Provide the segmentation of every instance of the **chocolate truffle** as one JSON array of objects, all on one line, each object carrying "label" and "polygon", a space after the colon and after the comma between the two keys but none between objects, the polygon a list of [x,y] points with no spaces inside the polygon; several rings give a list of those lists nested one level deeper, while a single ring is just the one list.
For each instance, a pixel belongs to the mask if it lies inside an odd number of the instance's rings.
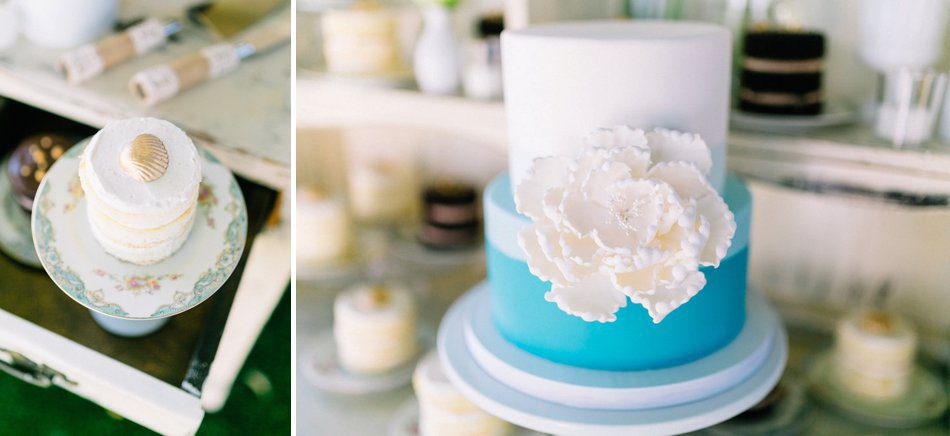
[{"label": "chocolate truffle", "polygon": [[37,134],[26,138],[20,143],[9,158],[7,170],[17,202],[27,211],[32,211],[34,198],[37,192],[40,183],[54,162],[64,154],[69,148],[73,146],[74,142],[61,135],[55,134]]}]

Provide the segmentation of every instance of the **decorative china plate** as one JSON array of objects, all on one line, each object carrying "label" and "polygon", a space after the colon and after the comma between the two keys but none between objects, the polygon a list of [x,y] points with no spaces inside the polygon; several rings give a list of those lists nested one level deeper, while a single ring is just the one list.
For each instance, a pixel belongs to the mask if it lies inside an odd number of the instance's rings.
[{"label": "decorative china plate", "polygon": [[32,216],[32,231],[36,250],[43,266],[54,282],[69,296],[92,311],[118,318],[133,320],[145,320],[169,317],[193,308],[215,293],[230,276],[239,261],[244,249],[247,231],[247,213],[242,193],[232,173],[211,155],[202,150],[202,180],[197,207],[196,221],[186,243],[172,256],[154,265],[140,266],[124,262],[106,253],[93,236],[86,215],[86,203],[78,176],[79,157],[88,140],[72,148],[52,166],[39,188]]}]

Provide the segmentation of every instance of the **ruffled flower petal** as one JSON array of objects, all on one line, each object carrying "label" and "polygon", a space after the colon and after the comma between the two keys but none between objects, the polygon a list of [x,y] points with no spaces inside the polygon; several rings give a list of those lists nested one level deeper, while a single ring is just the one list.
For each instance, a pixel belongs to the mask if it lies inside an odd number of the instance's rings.
[{"label": "ruffled flower petal", "polygon": [[709,220],[709,238],[699,257],[699,261],[703,265],[718,267],[720,262],[727,255],[737,228],[734,216],[722,198],[717,195],[710,195],[699,200],[697,208],[702,216]]},{"label": "ruffled flower petal", "polygon": [[592,204],[582,192],[576,191],[565,193],[560,209],[563,215],[563,219],[561,223],[565,228],[579,236],[589,236],[598,228],[608,223],[610,219],[609,210],[596,204]]},{"label": "ruffled flower petal", "polygon": [[550,291],[545,294],[545,299],[550,302],[556,303],[559,309],[571,315],[579,317],[588,322],[612,322],[616,320],[616,312],[627,305],[626,296],[612,287],[609,279],[602,274],[592,274],[580,282],[566,286],[554,284]]},{"label": "ruffled flower petal", "polygon": [[696,166],[690,163],[684,162],[667,162],[655,165],[649,170],[648,177],[653,180],[657,180],[662,181],[672,187],[680,198],[700,198],[709,195],[719,195]]},{"label": "ruffled flower petal", "polygon": [[588,147],[596,147],[609,149],[617,147],[629,147],[648,148],[648,142],[646,134],[642,129],[635,129],[625,125],[619,125],[612,128],[599,128],[590,133],[585,139],[585,145]]},{"label": "ruffled flower petal", "polygon": [[538,236],[540,225],[535,224],[526,227],[519,232],[519,244],[526,254],[526,259],[530,272],[541,280],[553,283],[568,283],[567,279],[561,272],[557,265],[546,256]]},{"label": "ruffled flower petal", "polygon": [[631,170],[627,165],[621,162],[607,161],[598,168],[591,170],[583,179],[581,183],[580,190],[588,201],[603,207],[608,207],[612,198],[615,193],[613,190],[616,183],[628,180],[631,180]]},{"label": "ruffled flower petal", "polygon": [[572,160],[568,158],[556,156],[535,159],[526,177],[522,179],[515,189],[514,197],[517,210],[536,222],[544,219],[543,198],[548,189],[566,186],[570,181]]},{"label": "ruffled flower petal", "polygon": [[648,296],[639,295],[631,298],[635,303],[640,304],[646,308],[654,323],[660,323],[666,316],[696,295],[706,284],[705,274],[697,270],[689,270],[680,266],[682,276],[672,281],[659,283],[652,294]]},{"label": "ruffled flower petal", "polygon": [[685,162],[694,164],[704,175],[708,174],[712,166],[711,152],[706,144],[699,135],[658,128],[646,134],[647,139],[651,153],[652,161],[654,165],[666,162]]},{"label": "ruffled flower petal", "polygon": [[580,237],[572,233],[567,232],[560,235],[559,243],[565,256],[573,262],[583,266],[594,267],[599,253],[599,248],[595,241],[589,237]]}]

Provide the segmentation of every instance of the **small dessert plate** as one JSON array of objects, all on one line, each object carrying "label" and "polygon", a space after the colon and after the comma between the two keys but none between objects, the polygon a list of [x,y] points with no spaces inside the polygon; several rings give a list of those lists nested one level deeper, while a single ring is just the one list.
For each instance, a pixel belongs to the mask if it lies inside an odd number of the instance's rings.
[{"label": "small dessert plate", "polygon": [[[392,418],[387,428],[387,432],[389,436],[420,436],[419,418],[419,410],[418,399],[414,396],[412,396],[402,404]],[[543,436],[546,434],[512,425],[506,435],[509,436]]]},{"label": "small dessert plate", "polygon": [[829,127],[851,124],[857,120],[857,113],[853,106],[845,102],[833,100],[826,104],[825,110],[821,114],[811,116],[773,115],[744,112],[736,108],[731,111],[730,120],[732,127],[744,130],[771,133],[795,133]]},{"label": "small dessert plate", "polygon": [[435,344],[434,332],[430,329],[420,325],[418,333],[419,337],[419,353],[409,361],[387,373],[376,375],[364,375],[354,374],[346,370],[339,364],[333,332],[329,329],[321,332],[311,341],[308,349],[302,351],[304,357],[302,370],[305,378],[313,385],[322,390],[342,394],[357,395],[389,391],[410,384],[418,359],[425,355]]},{"label": "small dessert plate", "polygon": [[89,141],[84,141],[72,148],[51,167],[39,188],[32,216],[32,232],[36,251],[43,266],[54,282],[69,296],[92,311],[110,317],[136,321],[155,320],[172,316],[193,308],[211,296],[224,284],[236,267],[244,249],[247,231],[247,213],[242,193],[232,173],[211,155],[202,150],[202,179],[197,208],[196,221],[186,243],[172,256],[156,264],[143,267],[121,261],[107,253],[93,237],[86,215],[86,203],[78,176],[79,156]]},{"label": "small dessert plate", "polygon": [[875,400],[851,392],[834,376],[832,352],[825,352],[814,358],[807,373],[809,387],[818,399],[863,422],[870,422],[881,426],[903,428],[910,428],[940,418],[948,406],[947,394],[943,389],[943,384],[936,375],[919,366],[913,369],[908,392],[897,398],[886,400]]},{"label": "small dessert plate", "polygon": [[16,200],[7,173],[7,159],[4,159],[0,165],[0,250],[16,261],[37,268],[41,266],[37,253],[34,247],[30,226],[30,214],[21,207]]}]

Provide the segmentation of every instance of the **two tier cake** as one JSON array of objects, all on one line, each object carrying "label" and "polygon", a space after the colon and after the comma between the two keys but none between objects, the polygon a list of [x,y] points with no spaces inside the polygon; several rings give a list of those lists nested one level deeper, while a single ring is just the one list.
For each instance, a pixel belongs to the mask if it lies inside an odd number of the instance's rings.
[{"label": "two tier cake", "polygon": [[509,124],[509,173],[494,180],[485,193],[487,248],[494,320],[503,335],[521,348],[555,362],[587,368],[609,370],[639,370],[663,368],[693,361],[725,346],[738,334],[745,320],[745,285],[750,206],[749,194],[740,180],[725,175],[725,163],[731,48],[729,31],[712,25],[651,23],[554,24],[506,33],[503,37],[506,108]]},{"label": "two tier cake", "polygon": [[760,401],[779,379],[787,351],[778,318],[761,297],[745,293],[752,197],[742,181],[725,171],[730,92],[731,38],[728,29],[705,23],[636,21],[558,23],[505,32],[501,37],[508,134],[509,169],[486,187],[484,201],[488,281],[457,302],[440,327],[439,349],[451,378],[480,406],[502,418],[536,430],[562,434],[687,432],[725,420]]},{"label": "two tier cake", "polygon": [[111,123],[97,133],[84,151],[80,162],[79,177],[87,202],[87,214],[93,236],[108,253],[124,261],[140,265],[154,264],[174,254],[185,242],[194,224],[199,187],[202,176],[200,160],[192,140],[180,129],[167,121],[151,118],[137,118]]}]

